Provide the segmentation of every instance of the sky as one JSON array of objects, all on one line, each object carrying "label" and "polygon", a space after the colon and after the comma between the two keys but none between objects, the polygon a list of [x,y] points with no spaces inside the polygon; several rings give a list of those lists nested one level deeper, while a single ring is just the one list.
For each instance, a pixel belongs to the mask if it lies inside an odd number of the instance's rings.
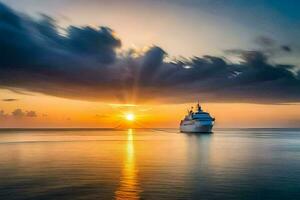
[{"label": "sky", "polygon": [[300,47],[298,37],[300,33],[300,3],[296,0],[284,1],[258,0],[248,1],[234,0],[230,1],[220,0],[122,0],[89,0],[54,0],[50,1],[28,0],[0,0],[0,127],[116,127],[123,121],[125,113],[133,113],[142,127],[177,127],[189,107],[198,100],[203,104],[204,109],[210,112],[216,119],[216,127],[300,127],[300,83],[299,62]]}]

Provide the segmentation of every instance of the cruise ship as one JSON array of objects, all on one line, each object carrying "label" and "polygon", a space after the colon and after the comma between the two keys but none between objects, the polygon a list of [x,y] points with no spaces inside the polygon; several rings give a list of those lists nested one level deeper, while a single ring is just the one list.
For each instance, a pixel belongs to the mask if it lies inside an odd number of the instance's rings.
[{"label": "cruise ship", "polygon": [[215,120],[215,118],[211,117],[209,113],[203,111],[199,103],[197,105],[196,112],[193,111],[193,106],[190,111],[189,109],[188,112],[188,113],[182,121],[181,119],[180,128],[180,132],[189,133],[211,133]]}]

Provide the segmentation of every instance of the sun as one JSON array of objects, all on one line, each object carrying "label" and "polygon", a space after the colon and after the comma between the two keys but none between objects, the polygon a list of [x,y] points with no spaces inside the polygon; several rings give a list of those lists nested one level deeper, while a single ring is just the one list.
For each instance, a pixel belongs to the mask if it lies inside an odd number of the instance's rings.
[{"label": "sun", "polygon": [[125,114],[125,119],[128,121],[134,121],[135,119],[135,115],[132,113],[129,113]]}]

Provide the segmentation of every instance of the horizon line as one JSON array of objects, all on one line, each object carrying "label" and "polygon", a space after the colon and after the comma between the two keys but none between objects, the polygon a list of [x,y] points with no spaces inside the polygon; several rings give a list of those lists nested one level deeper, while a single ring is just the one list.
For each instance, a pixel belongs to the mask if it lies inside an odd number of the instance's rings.
[{"label": "horizon line", "polygon": [[[25,128],[20,127],[16,128],[12,127],[1,128],[0,126],[0,131],[69,131],[67,130],[72,131],[93,130],[122,130],[135,129],[139,130],[146,129],[152,130],[165,129],[178,129],[179,131],[179,128],[162,127],[142,128],[138,128],[134,127],[130,128],[123,128],[103,127],[74,127],[76,128],[70,127],[40,127],[34,128],[36,127]],[[214,128],[214,130],[227,130],[250,129],[300,129],[300,127],[217,127],[219,128]]]}]

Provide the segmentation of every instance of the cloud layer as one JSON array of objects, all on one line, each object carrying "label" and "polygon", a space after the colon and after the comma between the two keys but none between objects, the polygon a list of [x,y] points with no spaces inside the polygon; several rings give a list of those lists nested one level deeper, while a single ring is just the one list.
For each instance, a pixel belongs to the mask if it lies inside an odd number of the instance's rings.
[{"label": "cloud layer", "polygon": [[[63,30],[59,28],[55,20],[47,16],[42,16],[38,19],[33,19],[21,13],[17,13],[8,7],[0,3],[0,87],[20,91],[27,91],[38,92],[50,95],[68,98],[100,101],[124,103],[132,103],[156,101],[173,103],[194,101],[198,99],[208,102],[243,102],[266,103],[277,103],[300,102],[300,74],[294,66],[281,64],[271,64],[268,59],[268,52],[259,51],[232,50],[228,52],[238,55],[242,60],[238,63],[230,63],[224,58],[212,56],[197,57],[175,61],[166,61],[166,52],[156,45],[139,55],[134,51],[128,51],[118,56],[117,51],[121,46],[121,42],[110,28],[106,27],[93,28],[88,26],[84,27],[71,26]],[[267,38],[260,38],[257,42],[269,47],[274,46],[274,41]],[[292,50],[289,46],[281,46],[282,51],[288,52]]]},{"label": "cloud layer", "polygon": [[29,117],[31,118],[33,117],[37,117],[37,113],[36,112],[31,110],[29,111],[24,111],[21,109],[18,108],[14,110],[10,113],[6,113],[4,110],[0,110],[0,119],[3,118],[13,118],[20,119],[25,117]]}]

